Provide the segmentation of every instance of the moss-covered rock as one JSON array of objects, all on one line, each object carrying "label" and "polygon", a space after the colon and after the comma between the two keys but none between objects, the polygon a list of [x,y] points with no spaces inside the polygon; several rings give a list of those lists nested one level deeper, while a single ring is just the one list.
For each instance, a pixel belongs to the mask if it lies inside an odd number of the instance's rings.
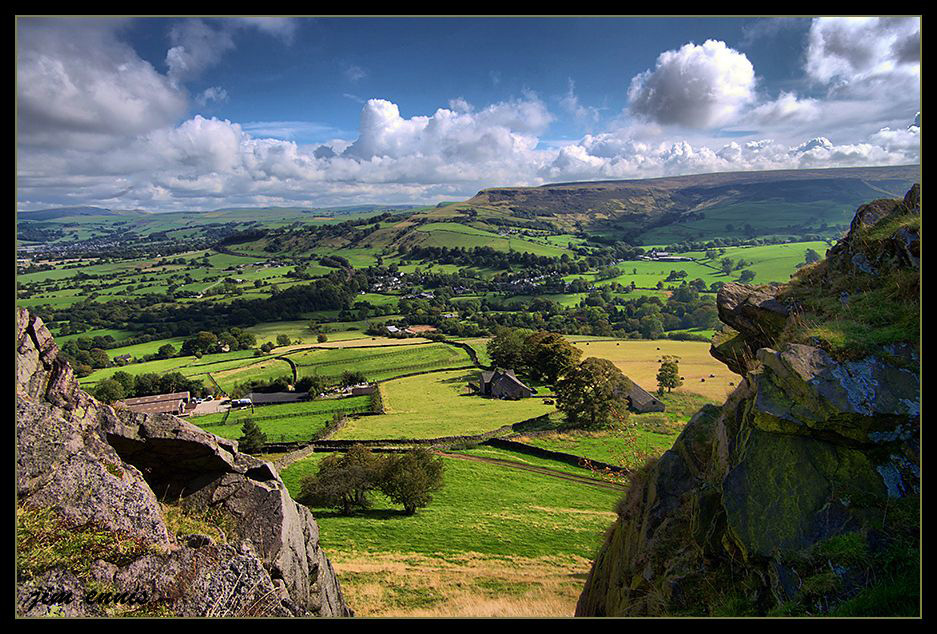
[{"label": "moss-covered rock", "polygon": [[[893,309],[912,285],[918,248],[913,236],[901,235],[902,250],[886,246],[901,231],[912,232],[920,212],[916,189],[902,201],[878,201],[861,209],[843,246],[832,250],[836,263],[822,262],[803,273],[793,296],[785,290],[727,285],[719,295],[720,315],[731,328],[713,341],[712,355],[745,376],[721,408],[707,407],[696,414],[668,452],[636,474],[577,603],[577,615],[904,615],[917,611],[920,507],[920,368],[915,329],[881,327],[888,312],[907,322],[919,308],[913,301],[900,311]],[[830,340],[805,341],[805,333],[820,331],[810,320],[819,313],[844,320],[824,325],[847,334],[840,341],[868,343],[850,350],[835,349]],[[859,283],[845,279],[857,267],[875,269]],[[844,300],[831,295],[832,283],[853,290]],[[865,337],[863,319],[874,333]]]}]

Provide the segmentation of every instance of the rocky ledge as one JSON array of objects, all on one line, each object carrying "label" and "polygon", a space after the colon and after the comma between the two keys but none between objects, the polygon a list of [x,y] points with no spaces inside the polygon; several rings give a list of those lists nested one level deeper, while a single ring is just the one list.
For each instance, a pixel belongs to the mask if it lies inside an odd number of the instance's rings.
[{"label": "rocky ledge", "polygon": [[[37,590],[52,588],[83,596],[88,587],[140,592],[151,598],[146,608],[159,614],[183,616],[352,616],[330,563],[319,544],[318,526],[310,512],[292,499],[272,464],[239,452],[237,442],[219,438],[181,419],[167,415],[150,416],[115,410],[84,393],[41,320],[18,308],[16,377],[17,501],[21,513],[51,513],[57,523],[78,535],[91,531],[103,541],[111,537],[134,546],[115,557],[59,565],[45,561],[38,571],[18,570],[18,614],[45,615],[51,606],[30,599]],[[186,515],[216,518],[222,538],[170,530],[166,505]],[[78,600],[61,607],[66,615],[108,614],[101,605]]]},{"label": "rocky ledge", "polygon": [[[744,378],[722,407],[706,406],[691,419],[671,449],[637,475],[597,556],[576,610],[582,616],[697,615],[890,615],[896,604],[909,611],[917,610],[920,509],[920,362],[917,342],[893,342],[864,357],[837,359],[820,347],[787,341],[781,335],[799,312],[774,288],[729,284],[718,293],[719,316],[734,330],[713,345],[713,354]],[[919,233],[887,226],[871,251],[866,232],[903,213],[921,213],[917,186],[902,200],[880,201],[860,208],[849,234],[829,252],[824,271],[842,275],[867,265],[877,270],[919,269]],[[877,274],[866,273],[871,289]]]}]

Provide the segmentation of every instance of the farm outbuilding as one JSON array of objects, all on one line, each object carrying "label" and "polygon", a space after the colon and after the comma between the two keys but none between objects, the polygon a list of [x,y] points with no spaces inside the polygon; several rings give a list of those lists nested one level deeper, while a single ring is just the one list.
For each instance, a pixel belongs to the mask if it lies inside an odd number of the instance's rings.
[{"label": "farm outbuilding", "polygon": [[501,368],[491,371],[484,371],[481,373],[480,388],[481,394],[495,398],[512,399],[526,398],[531,396],[535,391],[527,386],[517,378],[512,370],[502,370]]},{"label": "farm outbuilding", "polygon": [[661,412],[665,411],[665,404],[632,381],[632,387],[626,397],[629,402],[629,408],[637,413],[657,412]]}]

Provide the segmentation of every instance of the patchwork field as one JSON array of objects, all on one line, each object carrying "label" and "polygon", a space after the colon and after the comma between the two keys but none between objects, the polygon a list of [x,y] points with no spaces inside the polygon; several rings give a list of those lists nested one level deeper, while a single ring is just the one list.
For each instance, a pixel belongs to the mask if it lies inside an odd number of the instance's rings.
[{"label": "patchwork field", "polygon": [[[581,585],[605,530],[615,518],[614,507],[621,493],[536,473],[445,457],[444,487],[428,506],[410,517],[378,494],[371,509],[345,517],[327,509],[312,509],[320,528],[321,542],[336,569],[347,600],[360,616],[479,616],[572,615]],[[298,495],[301,477],[314,471],[323,454],[316,454],[285,469],[280,475],[293,495]]]},{"label": "patchwork field", "polygon": [[274,358],[268,358],[264,360],[217,372],[212,372],[212,376],[221,388],[226,392],[230,394],[235,385],[253,380],[266,381],[280,377],[287,377],[291,382],[293,375],[290,365],[285,360]]},{"label": "patchwork field", "polygon": [[254,407],[253,411],[249,408],[231,410],[229,414],[220,413],[188,418],[189,421],[210,432],[222,437],[236,440],[243,435],[241,427],[246,419],[253,419],[267,436],[268,442],[290,442],[310,440],[326,426],[336,412],[349,414],[368,411],[370,407],[370,396],[358,396],[341,399],[325,399],[314,401]]},{"label": "patchwork field", "polygon": [[721,403],[734,388],[730,383],[738,384],[740,377],[729,371],[726,366],[712,357],[709,352],[710,344],[704,342],[661,340],[624,340],[620,341],[579,341],[574,344],[583,351],[583,358],[596,357],[608,359],[621,369],[625,375],[649,392],[654,392],[657,388],[656,376],[660,366],[659,360],[665,355],[679,356],[680,375],[684,378],[683,386],[675,390],[695,393]]},{"label": "patchwork field", "polygon": [[336,435],[336,439],[430,438],[454,435],[471,435],[478,434],[554,411],[554,405],[545,405],[541,399],[531,398],[512,401],[486,398],[471,394],[467,384],[471,381],[478,382],[480,370],[475,369],[433,373],[396,379],[379,384],[386,413],[379,416],[369,416],[351,422]]},{"label": "patchwork field", "polygon": [[416,372],[473,365],[467,352],[460,348],[440,343],[426,343],[411,345],[391,345],[375,347],[352,346],[318,350],[307,350],[289,354],[288,358],[296,364],[299,376],[319,375],[329,377],[339,376],[346,371],[361,371],[369,381],[378,381]]}]

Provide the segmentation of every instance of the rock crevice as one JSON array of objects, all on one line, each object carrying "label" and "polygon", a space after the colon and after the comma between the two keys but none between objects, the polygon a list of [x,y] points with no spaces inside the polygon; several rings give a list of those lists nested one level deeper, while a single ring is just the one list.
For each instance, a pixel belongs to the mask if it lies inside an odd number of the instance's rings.
[{"label": "rock crevice", "polygon": [[[767,614],[796,602],[808,613],[824,613],[868,588],[875,577],[861,566],[881,555],[884,562],[891,556],[887,545],[905,534],[902,552],[911,553],[920,520],[901,501],[917,502],[920,486],[920,369],[914,341],[889,344],[859,358],[837,360],[818,346],[785,342],[782,336],[798,309],[779,300],[779,289],[728,284],[718,293],[718,315],[733,330],[713,343],[713,355],[744,377],[721,408],[707,407],[692,418],[669,451],[638,473],[589,575],[575,612],[580,616],[714,615],[730,606],[747,605],[745,615]],[[888,250],[890,225],[881,230],[877,223],[892,222],[902,214],[921,213],[917,186],[903,200],[879,201],[859,208],[850,233],[828,253],[829,270],[853,274],[853,256],[865,248],[876,270],[914,270],[919,264],[901,249]],[[886,234],[873,247],[887,246],[875,253],[864,239],[872,230]],[[836,544],[811,570],[811,557]],[[907,253],[919,254],[919,241],[912,241]],[[898,506],[906,510],[900,520],[893,516]],[[890,534],[882,528],[888,520],[894,527]]]},{"label": "rock crevice", "polygon": [[[45,325],[25,309],[18,309],[16,382],[17,430],[17,502],[21,508],[34,511],[48,510],[67,525],[99,528],[144,545],[148,553],[120,566],[103,561],[94,562],[92,578],[55,566],[36,578],[19,574],[19,614],[42,614],[43,605],[28,606],[29,591],[56,580],[79,590],[89,582],[139,587],[158,600],[160,609],[181,616],[352,616],[331,565],[318,543],[318,527],[309,510],[293,501],[272,464],[238,452],[237,442],[218,438],[175,416],[135,414],[106,406],[82,391]],[[233,523],[233,534],[225,535],[227,543],[218,543],[206,536],[173,535],[160,504],[168,499],[194,513],[221,513]],[[66,612],[79,616],[101,613],[94,605],[71,605]]]}]

